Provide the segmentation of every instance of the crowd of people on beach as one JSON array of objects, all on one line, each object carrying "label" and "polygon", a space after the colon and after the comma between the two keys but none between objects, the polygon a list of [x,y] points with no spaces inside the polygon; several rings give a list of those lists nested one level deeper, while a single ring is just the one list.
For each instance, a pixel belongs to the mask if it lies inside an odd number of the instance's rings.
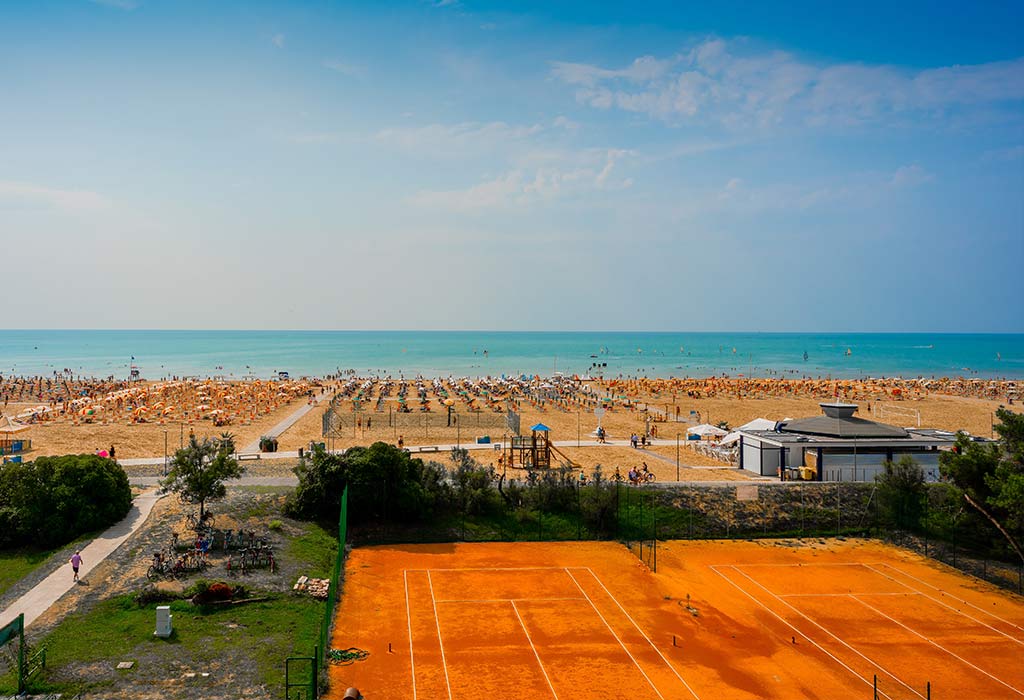
[{"label": "crowd of people on beach", "polygon": [[875,400],[916,400],[932,394],[1005,401],[1010,402],[1018,398],[1020,383],[1015,381],[954,378],[937,378],[795,379],[709,377],[700,379],[613,379],[595,382],[605,396],[662,400],[667,396],[674,398],[687,397],[692,399],[715,398],[798,397],[825,400],[835,398],[852,401]]},{"label": "crowd of people on beach", "polygon": [[211,379],[201,380],[188,379],[157,382],[86,379],[57,375],[53,377],[0,378],[0,394],[6,414],[12,402],[16,407],[15,420],[30,424],[55,423],[140,423],[188,420],[209,420],[217,427],[254,420],[298,399],[314,400],[322,388],[320,380],[253,380],[229,382]]}]

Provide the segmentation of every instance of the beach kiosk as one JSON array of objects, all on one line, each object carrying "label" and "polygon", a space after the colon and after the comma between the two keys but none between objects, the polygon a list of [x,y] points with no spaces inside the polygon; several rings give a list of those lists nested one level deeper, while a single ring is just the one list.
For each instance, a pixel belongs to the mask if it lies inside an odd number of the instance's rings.
[{"label": "beach kiosk", "polygon": [[3,462],[21,462],[22,454],[31,448],[31,441],[19,436],[24,432],[29,430],[31,426],[13,421],[10,417],[5,415],[0,418],[0,452]]}]

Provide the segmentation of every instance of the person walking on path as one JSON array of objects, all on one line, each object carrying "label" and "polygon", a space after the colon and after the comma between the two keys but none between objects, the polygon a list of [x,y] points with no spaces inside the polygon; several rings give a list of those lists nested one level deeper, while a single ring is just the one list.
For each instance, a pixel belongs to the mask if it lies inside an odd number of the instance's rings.
[{"label": "person walking on path", "polygon": [[79,569],[82,563],[82,558],[79,551],[76,551],[70,559],[70,561],[73,571],[73,581],[78,583],[79,579]]}]

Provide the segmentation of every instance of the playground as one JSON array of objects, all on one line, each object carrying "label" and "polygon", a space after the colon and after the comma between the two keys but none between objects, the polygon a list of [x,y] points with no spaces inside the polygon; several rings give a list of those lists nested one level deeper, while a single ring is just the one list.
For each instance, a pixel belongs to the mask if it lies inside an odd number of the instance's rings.
[{"label": "playground", "polygon": [[510,700],[525,697],[572,700],[623,695],[638,699],[796,698],[1024,698],[1024,600],[906,551],[867,541],[769,540],[765,541],[673,541],[659,544],[656,574],[619,544],[593,542],[456,544],[354,548],[347,560],[343,594],[337,613],[331,646],[368,650],[365,660],[330,668],[332,695],[339,699],[347,686],[358,686],[366,697]]}]

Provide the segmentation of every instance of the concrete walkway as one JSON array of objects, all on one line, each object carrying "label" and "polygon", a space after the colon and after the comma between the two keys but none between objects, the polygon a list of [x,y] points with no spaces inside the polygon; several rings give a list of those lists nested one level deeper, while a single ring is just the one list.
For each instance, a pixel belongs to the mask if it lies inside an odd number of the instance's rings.
[{"label": "concrete walkway", "polygon": [[[148,491],[134,498],[131,510],[124,519],[111,527],[81,550],[82,562],[79,573],[81,580],[118,547],[145,522],[155,503],[162,497],[154,491]],[[65,562],[61,567],[46,578],[0,613],[0,624],[5,624],[16,618],[19,614],[24,613],[27,628],[52,605],[74,586],[73,573],[70,563]]]},{"label": "concrete walkway", "polygon": [[[318,408],[325,397],[325,393],[322,392],[316,396],[316,402],[311,404],[309,403],[301,407],[292,414],[277,424],[267,432],[263,436],[276,438],[282,434],[304,416],[312,410]],[[259,452],[259,439],[247,445],[239,452],[246,453],[254,453]]]},{"label": "concrete walkway", "polygon": [[[411,446],[405,447],[412,453],[444,453],[457,446],[469,451],[484,450],[492,450],[503,443],[499,442],[484,444],[469,442],[431,445]],[[118,463],[124,467],[162,465],[164,460],[162,456],[154,457],[119,459]],[[629,439],[619,440],[609,440],[605,443],[599,443],[592,437],[586,437],[579,442],[579,446],[592,447],[630,447]],[[298,459],[298,451],[282,451],[273,453],[261,453],[261,460]],[[652,446],[662,446],[675,445],[675,439],[651,439],[648,444]],[[552,441],[556,447],[577,447],[577,440]],[[255,447],[251,452],[258,452],[258,442]],[[249,454],[249,450],[244,450],[239,453]]]}]

